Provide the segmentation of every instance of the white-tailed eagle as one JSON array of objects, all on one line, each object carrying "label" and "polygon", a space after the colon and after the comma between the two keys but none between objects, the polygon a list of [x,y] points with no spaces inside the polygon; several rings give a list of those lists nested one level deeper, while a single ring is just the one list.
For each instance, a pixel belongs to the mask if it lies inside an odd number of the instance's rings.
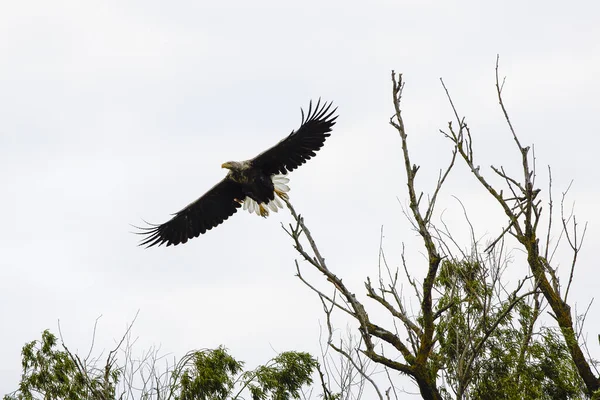
[{"label": "white-tailed eagle", "polygon": [[302,110],[302,121],[300,127],[274,146],[252,159],[240,162],[230,161],[222,164],[223,168],[230,169],[226,177],[198,199],[174,215],[172,219],[162,224],[146,226],[140,234],[146,235],[139,245],[150,247],[156,245],[178,245],[198,236],[217,226],[231,216],[241,207],[264,217],[269,216],[269,210],[276,211],[283,206],[279,198],[287,199],[288,179],[285,174],[294,170],[316,155],[330,133],[337,117],[334,113],[338,108],[332,108],[332,103],[323,103],[319,100],[314,108],[311,101],[307,114]]}]

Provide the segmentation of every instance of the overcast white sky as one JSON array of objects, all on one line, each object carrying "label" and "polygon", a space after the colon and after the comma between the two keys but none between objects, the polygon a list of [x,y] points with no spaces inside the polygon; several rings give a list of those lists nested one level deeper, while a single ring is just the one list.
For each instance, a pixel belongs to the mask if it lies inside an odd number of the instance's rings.
[{"label": "overcast white sky", "polygon": [[[318,351],[319,320],[323,320],[319,301],[294,275],[295,252],[279,224],[291,221],[286,211],[265,220],[240,212],[217,229],[180,247],[140,249],[129,225],[145,220],[161,222],[223,178],[222,161],[251,158],[299,126],[300,108],[320,96],[339,105],[339,119],[332,136],[316,158],[291,175],[291,201],[305,217],[331,267],[363,299],[363,279],[376,274],[380,226],[385,225],[385,246],[391,262],[399,263],[401,242],[407,243],[416,276],[424,267],[419,245],[398,204],[407,202],[397,134],[387,123],[392,112],[390,70],[405,73],[404,115],[415,162],[421,165],[419,186],[429,191],[451,148],[438,132],[453,117],[437,78],[443,76],[461,113],[468,117],[483,170],[493,163],[516,171],[518,158],[498,109],[493,86],[495,56],[500,52],[502,74],[507,76],[506,102],[523,143],[535,143],[540,171],[552,164],[557,197],[574,178],[571,194],[580,221],[589,221],[587,241],[576,274],[571,300],[581,309],[598,293],[598,264],[593,252],[600,238],[598,139],[600,48],[600,6],[597,2],[521,1],[307,1],[51,1],[0,2],[0,320],[0,396],[15,389],[20,376],[20,348],[48,328],[56,333],[58,319],[72,349],[87,350],[95,319],[102,314],[97,333],[98,349],[108,348],[140,309],[134,330],[140,350],[156,343],[177,356],[192,348],[227,346],[233,355],[253,366],[285,350]],[[493,236],[502,228],[503,218],[462,166],[449,181],[439,206],[449,221],[460,221],[462,212],[452,194],[468,205],[479,234]],[[593,304],[586,329],[594,339],[600,331],[599,307]],[[590,349],[600,357],[599,345],[592,339]],[[457,235],[464,237],[464,225],[456,223]]]}]

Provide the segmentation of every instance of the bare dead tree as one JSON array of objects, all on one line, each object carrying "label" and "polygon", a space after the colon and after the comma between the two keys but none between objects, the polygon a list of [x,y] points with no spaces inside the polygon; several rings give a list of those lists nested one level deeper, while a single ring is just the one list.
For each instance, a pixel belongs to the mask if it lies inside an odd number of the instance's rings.
[{"label": "bare dead tree", "polygon": [[[429,225],[438,195],[455,162],[457,150],[454,150],[449,165],[441,175],[424,213],[420,210],[421,195],[417,195],[415,188],[415,178],[419,168],[411,163],[408,149],[407,138],[401,114],[400,103],[403,87],[400,75],[392,73],[395,114],[389,121],[399,132],[401,138],[411,211],[418,231],[423,240],[428,258],[428,271],[422,285],[417,288],[417,283],[412,283],[420,302],[421,311],[417,323],[408,315],[396,291],[394,281],[389,287],[378,292],[369,278],[365,284],[367,295],[389,311],[392,315],[400,321],[409,334],[408,342],[400,338],[395,329],[387,329],[373,322],[367,313],[364,306],[344,283],[327,266],[302,217],[298,215],[291,204],[286,202],[296,223],[285,230],[293,240],[296,249],[304,259],[325,275],[336,291],[334,295],[327,295],[303,278],[297,262],[297,274],[301,280],[325,301],[354,318],[359,324],[359,330],[364,347],[361,351],[372,361],[412,377],[416,382],[424,399],[442,399],[436,384],[437,367],[431,363],[431,356],[435,343],[435,323],[436,313],[433,307],[433,284],[442,258],[431,234]],[[375,338],[382,341],[400,353],[405,362],[396,361],[396,357],[389,357],[377,348]],[[306,238],[311,250],[305,250],[301,240],[302,235]]]},{"label": "bare dead tree", "polygon": [[[392,82],[394,113],[390,123],[400,135],[409,205],[406,214],[422,241],[427,262],[427,271],[421,283],[412,276],[402,249],[402,270],[389,267],[381,246],[377,278],[375,282],[367,276],[365,284],[366,296],[387,311],[394,319],[391,327],[372,319],[363,303],[333,270],[329,268],[303,218],[288,201],[287,205],[295,222],[284,228],[302,259],[324,275],[329,289],[305,277],[296,261],[297,277],[321,298],[330,333],[332,312],[341,311],[356,321],[361,340],[359,350],[367,358],[386,368],[386,373],[397,371],[410,377],[415,381],[424,400],[443,398],[437,381],[447,375],[449,359],[439,346],[446,333],[439,330],[458,308],[466,314],[465,332],[454,338],[456,342],[453,363],[454,395],[459,399],[468,398],[469,386],[481,367],[487,344],[500,325],[507,323],[518,304],[529,304],[534,317],[518,328],[524,333],[520,344],[519,363],[524,366],[541,309],[540,292],[546,297],[550,289],[557,291],[558,281],[544,257],[540,256],[535,234],[542,208],[537,197],[540,190],[534,189],[535,171],[530,169],[526,148],[521,147],[506,113],[501,97],[501,86],[497,83],[499,99],[514,138],[522,153],[525,181],[521,183],[507,174],[503,168],[491,168],[508,184],[510,197],[496,191],[482,176],[474,162],[471,133],[464,119],[459,117],[449,95],[449,100],[458,123],[457,128],[449,122],[449,132],[441,132],[454,143],[448,163],[440,172],[437,183],[429,197],[418,191],[415,183],[419,167],[411,161],[406,130],[402,117],[401,102],[404,85],[401,75],[392,71]],[[465,161],[472,172],[492,195],[496,197],[509,217],[508,226],[484,248],[476,237],[465,210],[465,218],[471,229],[471,252],[464,252],[442,221],[443,228],[438,228],[432,221],[440,192],[458,158]],[[530,271],[523,271],[522,279],[510,290],[501,279],[507,251],[504,247],[506,233],[514,235],[527,250],[529,262],[536,261]],[[558,319],[566,317],[566,296],[573,277],[573,270],[583,237],[577,234],[575,219],[562,215],[563,233],[574,254],[569,281],[563,302],[555,313]],[[405,275],[420,306],[415,314],[408,308],[399,284],[400,273]],[[465,267],[459,272],[470,276],[455,277],[440,293],[440,268],[459,265]],[[479,283],[481,290],[477,295],[470,295],[466,281]],[[566,341],[576,339],[572,320],[567,328]],[[387,391],[376,390],[380,398],[390,396],[393,383]],[[329,345],[338,352],[339,346],[330,340]],[[543,281],[545,274],[549,274],[552,284]],[[571,222],[574,231],[566,230]]]},{"label": "bare dead tree", "polygon": [[[441,217],[441,227],[432,226],[433,236],[444,256],[435,288],[441,292],[436,304],[437,312],[441,315],[438,324],[438,341],[444,344],[439,350],[439,354],[443,359],[442,375],[457,399],[469,398],[469,386],[484,364],[484,356],[487,342],[501,324],[506,324],[510,321],[508,317],[516,307],[539,293],[530,276],[525,276],[510,290],[502,277],[510,262],[502,240],[494,251],[484,252],[464,205],[457,199],[461,206],[469,228],[470,240],[468,250],[463,250],[446,223]],[[538,318],[536,314],[529,326],[522,328],[527,330],[525,336],[533,334],[534,325]],[[528,353],[529,341],[525,339],[521,344],[522,358]],[[523,289],[530,286],[530,290]]]},{"label": "bare dead tree", "polygon": [[499,104],[513,140],[521,158],[522,177],[509,175],[503,167],[491,166],[492,172],[504,181],[504,187],[492,186],[488,177],[484,175],[475,159],[471,132],[465,121],[464,117],[460,117],[447,88],[442,82],[457,122],[458,130],[449,122],[448,132],[443,132],[450,140],[458,153],[473,175],[502,209],[508,220],[507,225],[498,235],[496,240],[488,247],[489,251],[503,238],[508,234],[515,238],[526,252],[528,265],[539,289],[548,303],[560,329],[579,373],[584,382],[590,395],[600,389],[600,379],[593,371],[585,356],[577,336],[571,308],[567,300],[576,264],[586,231],[586,225],[581,229],[574,215],[566,215],[564,211],[564,195],[561,204],[561,217],[560,238],[565,238],[572,254],[566,288],[561,285],[557,276],[558,267],[553,267],[549,256],[550,246],[550,233],[553,227],[552,212],[553,205],[551,196],[549,203],[550,211],[544,249],[540,246],[539,227],[543,211],[542,201],[538,198],[541,191],[535,184],[536,176],[535,157],[530,154],[531,147],[522,144],[511,121],[503,100],[502,94],[505,81],[499,79],[499,58],[496,60],[496,93]]},{"label": "bare dead tree", "polygon": [[[83,358],[69,349],[65,343],[59,321],[59,334],[62,346],[83,378],[82,381],[90,393],[90,398],[101,400],[112,400],[116,398],[120,400],[135,399],[169,399],[174,398],[173,386],[178,364],[173,363],[173,368],[169,364],[164,355],[160,355],[160,348],[152,347],[139,356],[134,354],[134,350],[136,339],[132,338],[132,328],[139,313],[138,311],[132,321],[127,327],[125,332],[116,343],[114,348],[109,351],[104,362],[102,363],[103,352],[98,355],[93,356],[96,337],[96,329],[99,318],[95,321],[90,347],[87,355]],[[159,368],[158,363],[165,361],[164,369]]]},{"label": "bare dead tree", "polygon": [[345,339],[341,338],[334,342],[333,336],[334,332],[331,317],[332,308],[323,301],[324,310],[327,320],[325,333],[321,327],[320,343],[321,347],[321,380],[324,393],[333,399],[334,395],[337,400],[357,400],[363,398],[366,385],[370,383],[376,392],[379,399],[383,400],[383,395],[372,378],[376,371],[369,359],[363,356],[357,349],[361,347],[360,339],[356,339],[355,335],[348,328],[345,335]]}]

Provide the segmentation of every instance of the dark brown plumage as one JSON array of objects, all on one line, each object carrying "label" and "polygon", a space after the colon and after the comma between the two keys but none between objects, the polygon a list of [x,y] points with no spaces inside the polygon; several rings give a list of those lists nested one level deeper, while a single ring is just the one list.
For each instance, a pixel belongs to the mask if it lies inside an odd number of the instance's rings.
[{"label": "dark brown plumage", "polygon": [[307,115],[302,110],[302,120],[300,128],[289,135],[274,146],[250,160],[224,163],[222,167],[230,170],[226,177],[201,197],[174,215],[172,219],[160,225],[151,225],[141,229],[140,234],[147,235],[140,244],[148,247],[165,244],[169,246],[184,243],[217,226],[231,216],[241,207],[265,217],[269,214],[269,209],[275,211],[283,206],[277,197],[287,199],[286,193],[289,189],[286,184],[288,179],[279,175],[292,171],[316,155],[316,151],[322,147],[337,118],[334,114],[337,109],[331,109],[332,103],[323,103],[319,100],[314,108],[311,101]]},{"label": "dark brown plumage", "polygon": [[326,137],[330,136],[329,132],[334,124],[337,117],[331,117],[337,108],[329,112],[331,105],[326,103],[320,108],[320,99],[313,111],[311,101],[305,122],[304,112],[301,108],[302,116],[302,121],[299,129],[280,141],[279,143],[257,156],[251,161],[253,166],[268,174],[285,174],[294,170],[311,158],[315,156],[317,151],[324,145]]}]

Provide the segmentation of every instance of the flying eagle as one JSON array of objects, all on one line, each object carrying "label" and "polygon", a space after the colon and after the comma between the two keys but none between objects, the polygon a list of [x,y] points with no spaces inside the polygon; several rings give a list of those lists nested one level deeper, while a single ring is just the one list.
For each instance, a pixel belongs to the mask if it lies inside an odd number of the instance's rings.
[{"label": "flying eagle", "polygon": [[137,233],[148,236],[141,241],[140,245],[150,247],[156,245],[178,245],[198,236],[217,226],[234,214],[240,207],[264,217],[269,216],[269,209],[275,212],[284,206],[279,198],[287,200],[289,188],[287,184],[289,180],[285,174],[294,170],[314,156],[323,145],[338,117],[334,114],[338,108],[331,109],[332,103],[323,103],[319,100],[314,108],[311,100],[306,117],[302,109],[302,121],[300,127],[274,146],[252,159],[240,162],[230,161],[222,164],[222,168],[230,169],[226,177],[198,199],[175,214],[171,220],[159,225],[150,224]]}]

